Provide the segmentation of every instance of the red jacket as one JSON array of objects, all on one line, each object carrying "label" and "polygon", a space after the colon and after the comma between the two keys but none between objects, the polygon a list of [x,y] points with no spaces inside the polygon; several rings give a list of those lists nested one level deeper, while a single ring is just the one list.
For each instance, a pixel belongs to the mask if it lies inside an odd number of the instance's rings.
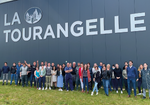
[{"label": "red jacket", "polygon": [[[79,69],[79,78],[82,79],[82,83],[83,81],[83,69],[81,73],[81,66]],[[91,80],[91,78],[89,69],[87,70],[88,82],[92,81]]]}]

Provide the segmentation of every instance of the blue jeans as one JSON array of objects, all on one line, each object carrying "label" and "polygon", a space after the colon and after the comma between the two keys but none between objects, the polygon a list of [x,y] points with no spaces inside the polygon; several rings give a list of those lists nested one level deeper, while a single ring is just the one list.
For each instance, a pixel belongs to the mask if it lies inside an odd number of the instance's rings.
[{"label": "blue jeans", "polygon": [[42,77],[40,77],[39,80],[39,87],[42,88],[42,82],[43,84],[43,89],[45,85],[45,76]]},{"label": "blue jeans", "polygon": [[[78,90],[78,85],[80,85],[80,80],[79,76],[76,76],[76,90]],[[81,90],[81,87],[80,88]]]},{"label": "blue jeans", "polygon": [[103,83],[105,94],[108,95],[109,93],[108,89],[109,81],[110,80],[104,79],[103,78]]},{"label": "blue jeans", "polygon": [[83,77],[84,90],[85,92],[85,84],[87,87],[87,91],[89,91],[88,82],[88,77]]},{"label": "blue jeans", "polygon": [[131,81],[134,89],[134,96],[136,96],[136,80],[134,79],[129,79],[127,80],[128,86],[128,95],[132,94],[131,93],[130,85],[131,85],[130,83]]},{"label": "blue jeans", "polygon": [[[146,97],[146,89],[143,88],[143,96]],[[149,91],[149,99],[150,97],[150,89],[148,89]]]},{"label": "blue jeans", "polygon": [[93,93],[96,89],[96,92],[98,92],[98,88],[97,87],[98,83],[96,81],[93,89]]},{"label": "blue jeans", "polygon": [[11,80],[10,84],[12,84],[13,79],[16,80],[16,74],[11,74]]},{"label": "blue jeans", "polygon": [[34,74],[31,74],[30,79],[30,85],[32,88],[32,83],[34,80],[34,87],[36,85],[35,81],[36,83]]},{"label": "blue jeans", "polygon": [[16,74],[15,83],[15,85],[18,85],[18,80],[20,80],[20,75],[18,74]]},{"label": "blue jeans", "polygon": [[111,86],[111,77],[109,80],[109,87],[110,91],[112,91]]}]

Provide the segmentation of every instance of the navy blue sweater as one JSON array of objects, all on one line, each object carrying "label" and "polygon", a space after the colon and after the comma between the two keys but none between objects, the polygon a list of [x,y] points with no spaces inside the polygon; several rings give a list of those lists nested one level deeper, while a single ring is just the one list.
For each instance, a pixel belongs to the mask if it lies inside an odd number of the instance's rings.
[{"label": "navy blue sweater", "polygon": [[120,77],[122,77],[122,72],[121,68],[117,68],[119,69],[115,68],[114,72],[115,78],[118,77],[122,78]]},{"label": "navy blue sweater", "polygon": [[131,68],[129,67],[127,67],[127,75],[128,79],[137,79],[138,77],[138,73],[136,68],[132,66]]},{"label": "navy blue sweater", "polygon": [[2,70],[3,74],[8,73],[10,70],[9,66],[3,66]]}]

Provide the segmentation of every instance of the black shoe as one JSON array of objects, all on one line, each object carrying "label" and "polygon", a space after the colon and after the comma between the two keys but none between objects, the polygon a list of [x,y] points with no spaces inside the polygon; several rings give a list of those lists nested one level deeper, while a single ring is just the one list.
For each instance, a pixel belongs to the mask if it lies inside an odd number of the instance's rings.
[{"label": "black shoe", "polygon": [[106,94],[106,96],[110,96],[108,95]]},{"label": "black shoe", "polygon": [[12,85],[11,83],[10,85]]},{"label": "black shoe", "polygon": [[143,96],[143,99],[145,99],[147,98]]},{"label": "black shoe", "polygon": [[4,84],[5,83],[1,84],[4,85]]},{"label": "black shoe", "polygon": [[5,84],[8,85],[8,83]]}]

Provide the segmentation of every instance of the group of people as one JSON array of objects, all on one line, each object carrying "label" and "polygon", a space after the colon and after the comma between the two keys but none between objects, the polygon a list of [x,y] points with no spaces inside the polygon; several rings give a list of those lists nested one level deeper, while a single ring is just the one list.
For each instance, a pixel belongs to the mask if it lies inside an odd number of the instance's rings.
[{"label": "group of people", "polygon": [[[4,81],[6,78],[6,85],[8,85],[8,74],[10,70],[11,76],[11,80],[10,85],[12,85],[12,82],[14,78],[15,80],[15,85],[17,86],[19,82],[19,86],[22,83],[23,88],[25,85],[28,86],[28,81],[30,81],[30,87],[32,87],[32,83],[34,82],[34,87],[35,87],[39,90],[45,90],[53,88],[54,90],[57,86],[61,92],[63,88],[67,90],[67,91],[71,90],[72,91],[76,89],[77,90],[81,90],[81,92],[85,93],[86,89],[88,94],[90,89],[91,90],[92,90],[91,94],[93,97],[93,95],[96,90],[96,95],[98,95],[99,87],[100,89],[103,83],[103,85],[106,96],[109,96],[109,90],[112,91],[112,87],[118,94],[118,87],[120,87],[121,93],[122,95],[123,93],[123,89],[122,91],[123,85],[123,83],[128,94],[128,97],[132,97],[131,96],[132,87],[134,90],[134,95],[136,98],[136,82],[138,82],[138,86],[139,94],[137,95],[142,95],[143,91],[143,99],[147,98],[146,97],[146,89],[148,89],[149,91],[149,98],[150,100],[150,69],[149,69],[147,64],[145,63],[140,65],[138,69],[138,71],[133,65],[133,61],[130,60],[129,62],[125,62],[123,69],[119,68],[119,64],[112,65],[108,64],[106,65],[101,62],[100,61],[99,67],[95,62],[93,67],[91,67],[90,63],[85,64],[81,63],[76,63],[76,62],[59,65],[58,63],[56,67],[54,63],[51,64],[46,62],[41,62],[41,63],[40,67],[38,61],[37,62],[33,62],[33,65],[29,64],[25,61],[22,63],[19,61],[17,66],[14,62],[12,67],[10,69],[6,61],[1,71],[3,72],[3,84],[1,85],[4,85]],[[80,84],[80,89],[78,89],[78,88]],[[68,84],[69,82],[69,86],[68,88]],[[142,87],[142,91],[141,90]]]}]

